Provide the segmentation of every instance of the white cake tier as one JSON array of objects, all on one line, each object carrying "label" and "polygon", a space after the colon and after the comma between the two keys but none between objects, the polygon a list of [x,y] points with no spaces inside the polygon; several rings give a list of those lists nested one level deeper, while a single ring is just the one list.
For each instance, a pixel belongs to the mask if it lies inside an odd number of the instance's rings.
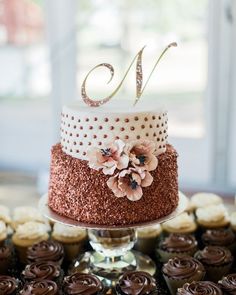
[{"label": "white cake tier", "polygon": [[156,154],[164,153],[166,149],[167,136],[167,112],[156,108],[152,106],[128,106],[124,106],[123,102],[117,102],[108,103],[100,107],[89,107],[81,102],[70,106],[64,106],[62,111],[61,124],[61,142],[63,151],[67,154],[79,159],[87,160],[86,156],[87,150],[93,147],[103,148],[107,144],[119,138],[125,142],[129,142],[135,140],[143,140],[145,139],[154,141],[156,144]]}]

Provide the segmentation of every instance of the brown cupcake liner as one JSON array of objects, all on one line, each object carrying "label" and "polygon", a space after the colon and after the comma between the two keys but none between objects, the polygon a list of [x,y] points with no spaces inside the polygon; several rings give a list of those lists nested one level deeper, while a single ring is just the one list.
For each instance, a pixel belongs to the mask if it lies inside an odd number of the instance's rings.
[{"label": "brown cupcake liner", "polygon": [[153,254],[160,238],[159,236],[155,236],[157,237],[143,238],[138,238],[136,243],[135,244],[134,249],[145,254]]},{"label": "brown cupcake liner", "polygon": [[225,264],[221,266],[206,265],[205,263],[204,267],[206,271],[206,279],[212,281],[216,283],[224,276],[229,273],[232,266],[233,262],[232,262]]},{"label": "brown cupcake liner", "polygon": [[175,295],[177,291],[177,289],[182,287],[185,283],[190,283],[194,281],[199,281],[203,280],[204,276],[205,276],[205,272],[200,272],[200,271],[196,273],[191,277],[189,277],[185,279],[175,279],[168,276],[164,274],[163,275],[164,278],[169,290],[171,294],[171,295]]}]

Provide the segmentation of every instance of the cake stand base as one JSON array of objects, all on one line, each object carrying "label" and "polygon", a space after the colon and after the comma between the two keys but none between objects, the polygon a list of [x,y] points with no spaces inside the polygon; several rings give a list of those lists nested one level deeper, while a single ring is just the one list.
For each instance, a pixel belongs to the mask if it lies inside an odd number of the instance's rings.
[{"label": "cake stand base", "polygon": [[71,265],[69,269],[69,274],[74,274],[72,273],[78,272],[91,273],[97,275],[103,282],[106,286],[110,287],[114,286],[119,278],[124,272],[137,270],[138,271],[144,271],[154,275],[156,271],[156,267],[154,262],[147,256],[135,251],[127,251],[124,256],[114,258],[107,262],[107,258],[97,252],[86,252],[82,255],[77,258]]}]

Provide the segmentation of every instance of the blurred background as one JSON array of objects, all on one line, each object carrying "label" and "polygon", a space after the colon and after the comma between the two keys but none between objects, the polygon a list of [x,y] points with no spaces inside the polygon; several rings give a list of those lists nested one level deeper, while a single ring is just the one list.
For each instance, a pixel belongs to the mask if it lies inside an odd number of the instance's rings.
[{"label": "blurred background", "polygon": [[[153,75],[142,99],[149,102],[158,101],[169,110],[169,140],[179,151],[179,166],[180,188],[188,192],[203,190],[214,191],[226,195],[233,196],[236,190],[236,56],[236,2],[232,0],[128,0],[0,0],[0,199],[7,196],[11,197],[11,201],[19,203],[46,192],[50,159],[50,147],[59,140],[60,109],[62,105],[80,98],[80,85],[89,70],[101,62],[111,63],[115,69],[115,78],[112,87],[119,81],[136,53],[146,44],[143,60],[145,80],[158,55],[169,42],[176,41],[178,45],[177,49],[172,49],[162,61]],[[110,93],[106,83],[107,73],[100,72],[90,84],[91,94],[96,97]],[[135,75],[134,70],[129,76],[116,99],[134,98],[135,90]]]}]

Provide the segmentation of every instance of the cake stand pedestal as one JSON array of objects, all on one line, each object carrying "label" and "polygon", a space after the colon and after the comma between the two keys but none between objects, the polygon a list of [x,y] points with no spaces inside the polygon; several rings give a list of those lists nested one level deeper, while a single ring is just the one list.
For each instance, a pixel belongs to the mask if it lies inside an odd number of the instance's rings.
[{"label": "cake stand pedestal", "polygon": [[179,196],[179,203],[176,209],[169,215],[154,221],[125,226],[109,226],[93,224],[86,224],[58,215],[48,207],[48,198],[47,194],[42,197],[39,202],[39,206],[40,210],[45,217],[54,222],[58,222],[67,225],[88,229],[89,242],[93,249],[93,251],[83,253],[72,263],[69,269],[69,273],[80,272],[92,273],[100,277],[107,286],[113,286],[122,273],[129,270],[134,270],[145,271],[153,275],[156,271],[155,263],[147,256],[141,253],[132,250],[136,240],[136,229],[151,226],[162,223],[177,216],[184,211],[187,206],[187,199],[180,191]]}]

